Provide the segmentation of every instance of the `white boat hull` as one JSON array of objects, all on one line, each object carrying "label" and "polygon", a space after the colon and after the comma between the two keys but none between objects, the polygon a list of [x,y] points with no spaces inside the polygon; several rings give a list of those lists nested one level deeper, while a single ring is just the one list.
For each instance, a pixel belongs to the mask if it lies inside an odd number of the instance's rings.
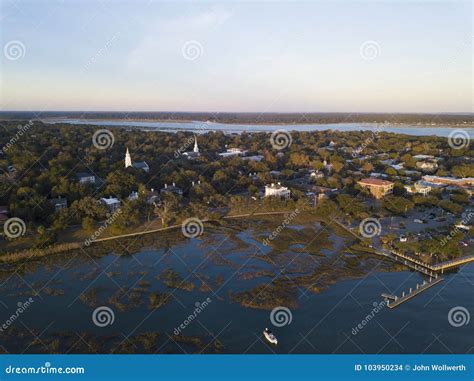
[{"label": "white boat hull", "polygon": [[265,331],[263,333],[266,340],[270,343],[276,345],[278,344],[278,341],[276,337],[272,334]]}]

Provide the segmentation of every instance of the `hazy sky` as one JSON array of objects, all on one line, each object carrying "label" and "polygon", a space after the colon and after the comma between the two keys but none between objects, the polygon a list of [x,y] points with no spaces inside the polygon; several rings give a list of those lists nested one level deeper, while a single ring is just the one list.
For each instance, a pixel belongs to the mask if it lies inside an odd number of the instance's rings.
[{"label": "hazy sky", "polygon": [[34,1],[0,0],[2,5],[0,18],[2,51],[1,62],[0,107],[4,110],[40,110],[221,111],[308,111],[441,112],[472,111],[473,88],[472,77],[472,2],[382,1],[228,2],[65,0]]}]

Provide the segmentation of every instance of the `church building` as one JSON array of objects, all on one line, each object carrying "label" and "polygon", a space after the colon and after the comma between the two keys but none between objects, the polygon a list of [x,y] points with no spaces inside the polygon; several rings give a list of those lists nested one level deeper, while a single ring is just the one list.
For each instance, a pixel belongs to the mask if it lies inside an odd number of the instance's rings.
[{"label": "church building", "polygon": [[189,159],[191,160],[196,159],[200,157],[200,154],[197,141],[197,137],[195,135],[194,140],[195,140],[194,145],[193,151],[188,152],[184,152],[183,155],[184,156]]},{"label": "church building", "polygon": [[147,174],[149,171],[149,166],[145,161],[139,162],[132,162],[131,156],[129,152],[128,148],[126,149],[125,162],[125,168],[131,167],[145,171]]}]

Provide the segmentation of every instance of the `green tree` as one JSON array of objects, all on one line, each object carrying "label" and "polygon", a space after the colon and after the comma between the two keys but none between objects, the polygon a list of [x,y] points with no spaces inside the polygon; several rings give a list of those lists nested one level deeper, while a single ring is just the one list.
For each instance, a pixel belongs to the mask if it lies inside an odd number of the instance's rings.
[{"label": "green tree", "polygon": [[405,198],[401,197],[393,196],[386,196],[383,200],[382,205],[384,208],[391,212],[395,214],[400,215],[406,214],[409,210],[413,208],[414,206],[413,202],[410,201]]},{"label": "green tree", "polygon": [[177,213],[179,202],[179,200],[177,196],[171,193],[166,193],[163,198],[160,204],[155,209],[155,214],[159,219],[160,217],[163,227],[167,227],[172,220],[177,217]]}]

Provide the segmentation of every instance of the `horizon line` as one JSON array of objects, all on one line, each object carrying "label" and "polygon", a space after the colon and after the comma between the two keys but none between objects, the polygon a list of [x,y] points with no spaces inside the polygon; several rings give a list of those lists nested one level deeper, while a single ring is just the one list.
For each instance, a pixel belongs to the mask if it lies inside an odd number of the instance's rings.
[{"label": "horizon line", "polygon": [[85,114],[90,113],[158,113],[181,114],[259,114],[263,115],[268,114],[337,114],[364,114],[385,115],[389,114],[396,115],[404,114],[409,115],[474,115],[474,111],[460,111],[430,112],[419,111],[419,112],[398,111],[394,112],[376,111],[294,111],[261,111],[263,112],[257,111],[176,111],[170,110],[166,111],[162,110],[153,111],[149,110],[96,110],[98,111],[90,110],[88,111],[82,110],[6,110],[0,110],[0,113],[49,113],[53,112],[58,113],[81,113]]}]

